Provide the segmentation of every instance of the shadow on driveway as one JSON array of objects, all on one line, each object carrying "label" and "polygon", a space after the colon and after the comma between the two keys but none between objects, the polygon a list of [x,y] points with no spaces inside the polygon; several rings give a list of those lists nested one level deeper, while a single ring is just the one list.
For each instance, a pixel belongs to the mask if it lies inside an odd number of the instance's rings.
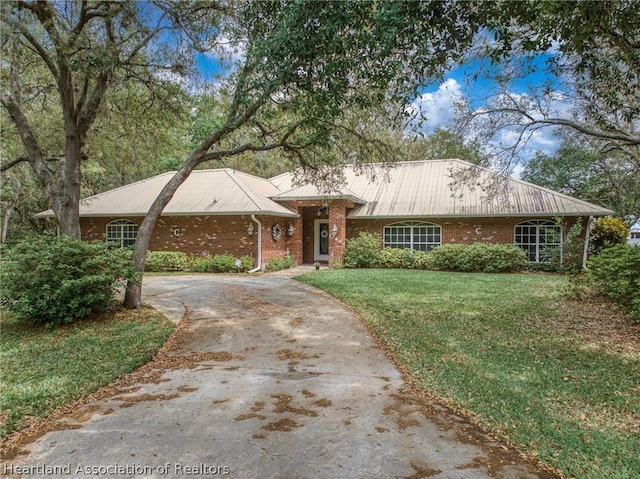
[{"label": "shadow on driveway", "polygon": [[144,299],[177,320],[188,310],[180,339],[145,368],[133,382],[59,420],[59,429],[46,434],[27,446],[28,454],[19,456],[3,472],[34,472],[28,477],[146,477],[325,478],[488,478],[539,479],[556,477],[522,458],[517,452],[493,440],[463,418],[427,399],[411,393],[401,374],[361,323],[345,305],[316,289],[283,276],[195,276],[145,277]]}]

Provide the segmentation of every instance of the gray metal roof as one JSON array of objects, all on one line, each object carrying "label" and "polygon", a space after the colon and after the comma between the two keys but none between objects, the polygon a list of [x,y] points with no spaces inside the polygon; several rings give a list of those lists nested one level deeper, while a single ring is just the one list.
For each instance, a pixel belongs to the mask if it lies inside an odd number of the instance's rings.
[{"label": "gray metal roof", "polygon": [[[286,217],[297,217],[297,213],[273,201],[268,197],[278,193],[277,188],[267,180],[230,169],[217,169],[213,170],[195,170],[179,188],[162,213],[166,216],[202,215],[219,215],[256,214]],[[175,172],[168,172],[81,200],[80,217],[117,216],[144,216],[159,193]],[[36,215],[40,217],[54,216],[50,210]]]},{"label": "gray metal roof", "polygon": [[[295,186],[293,173],[286,173],[268,180],[230,169],[195,170],[180,187],[163,212],[165,216],[259,214],[294,218],[297,214],[277,201],[338,198],[351,200],[358,205],[349,213],[348,218],[401,218],[503,216],[599,216],[612,215],[612,211],[520,180],[505,178],[505,193],[489,200],[481,188],[466,187],[453,191],[450,186],[453,181],[452,172],[472,166],[461,159],[400,162],[389,168],[379,164],[370,165],[369,174],[364,174],[351,167],[344,169],[346,184],[329,193],[322,192],[312,185]],[[80,217],[115,216],[144,216],[158,194],[175,172],[168,172],[84,199],[80,205]],[[497,173],[479,168],[477,182],[481,183]],[[51,217],[54,213],[50,210],[36,215],[40,217]]]},{"label": "gray metal roof", "polygon": [[[374,180],[368,174],[360,174],[353,168],[346,168],[344,173],[348,190],[366,202],[350,211],[349,218],[381,218],[503,216],[555,216],[592,215],[597,216],[612,215],[612,211],[527,182],[510,178],[504,178],[504,193],[491,199],[479,188],[462,187],[454,191],[451,187],[454,171],[471,167],[470,163],[452,158],[451,160],[430,160],[407,162],[400,162],[389,168],[379,165],[372,165]],[[292,188],[272,198],[276,200],[294,199],[302,193],[308,194],[316,188],[308,185],[292,189],[293,175],[287,174],[270,179],[280,190]],[[497,173],[480,167],[476,183],[481,183]]]},{"label": "gray metal roof", "polygon": [[349,189],[345,187],[341,187],[334,191],[325,193],[315,186],[310,184],[306,184],[289,190],[271,197],[276,201],[307,200],[311,200],[320,198],[327,199],[343,199],[350,200],[358,204],[365,204],[367,201],[361,198]]}]

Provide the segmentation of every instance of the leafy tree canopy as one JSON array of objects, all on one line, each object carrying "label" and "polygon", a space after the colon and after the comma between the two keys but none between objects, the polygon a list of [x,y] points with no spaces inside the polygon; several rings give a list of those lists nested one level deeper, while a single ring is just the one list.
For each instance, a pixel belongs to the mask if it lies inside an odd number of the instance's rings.
[{"label": "leafy tree canopy", "polygon": [[554,155],[549,156],[540,152],[527,164],[522,174],[524,180],[588,201],[596,203],[613,210],[622,218],[626,219],[629,224],[633,224],[640,219],[640,183],[637,179],[640,174],[640,169],[629,164],[622,156],[586,148],[573,142],[565,142]]}]

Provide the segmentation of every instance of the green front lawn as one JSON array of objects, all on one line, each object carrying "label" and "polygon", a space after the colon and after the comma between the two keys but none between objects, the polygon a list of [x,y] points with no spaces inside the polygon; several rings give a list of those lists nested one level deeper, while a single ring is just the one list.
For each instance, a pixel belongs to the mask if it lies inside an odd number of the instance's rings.
[{"label": "green front lawn", "polygon": [[618,315],[597,304],[589,306],[564,300],[561,294],[567,280],[560,276],[525,274],[499,275],[374,269],[370,270],[325,270],[297,278],[325,290],[352,306],[394,354],[418,385],[450,405],[467,411],[489,430],[519,446],[521,450],[564,472],[570,478],[637,478],[640,470],[640,344],[630,336],[638,331]]},{"label": "green front lawn", "polygon": [[43,417],[57,407],[71,402],[94,391],[151,359],[173,331],[174,325],[164,316],[151,308],[142,308],[134,311],[128,310],[113,311],[66,326],[52,328],[28,326],[18,322],[3,310],[0,316],[0,437],[4,438],[8,434],[24,426],[29,418]]}]

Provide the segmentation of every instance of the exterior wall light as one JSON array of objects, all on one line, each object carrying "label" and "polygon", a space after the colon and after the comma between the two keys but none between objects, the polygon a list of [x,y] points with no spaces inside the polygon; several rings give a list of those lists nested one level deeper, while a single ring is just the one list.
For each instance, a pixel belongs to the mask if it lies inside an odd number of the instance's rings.
[{"label": "exterior wall light", "polygon": [[252,223],[250,223],[247,229],[247,233],[249,236],[253,235],[254,231],[254,227]]},{"label": "exterior wall light", "polygon": [[331,230],[332,239],[333,238],[335,239],[338,233],[338,226],[335,224],[334,224]]},{"label": "exterior wall light", "polygon": [[295,231],[295,229],[293,225],[294,224],[290,224],[288,228],[288,235],[292,237]]}]

